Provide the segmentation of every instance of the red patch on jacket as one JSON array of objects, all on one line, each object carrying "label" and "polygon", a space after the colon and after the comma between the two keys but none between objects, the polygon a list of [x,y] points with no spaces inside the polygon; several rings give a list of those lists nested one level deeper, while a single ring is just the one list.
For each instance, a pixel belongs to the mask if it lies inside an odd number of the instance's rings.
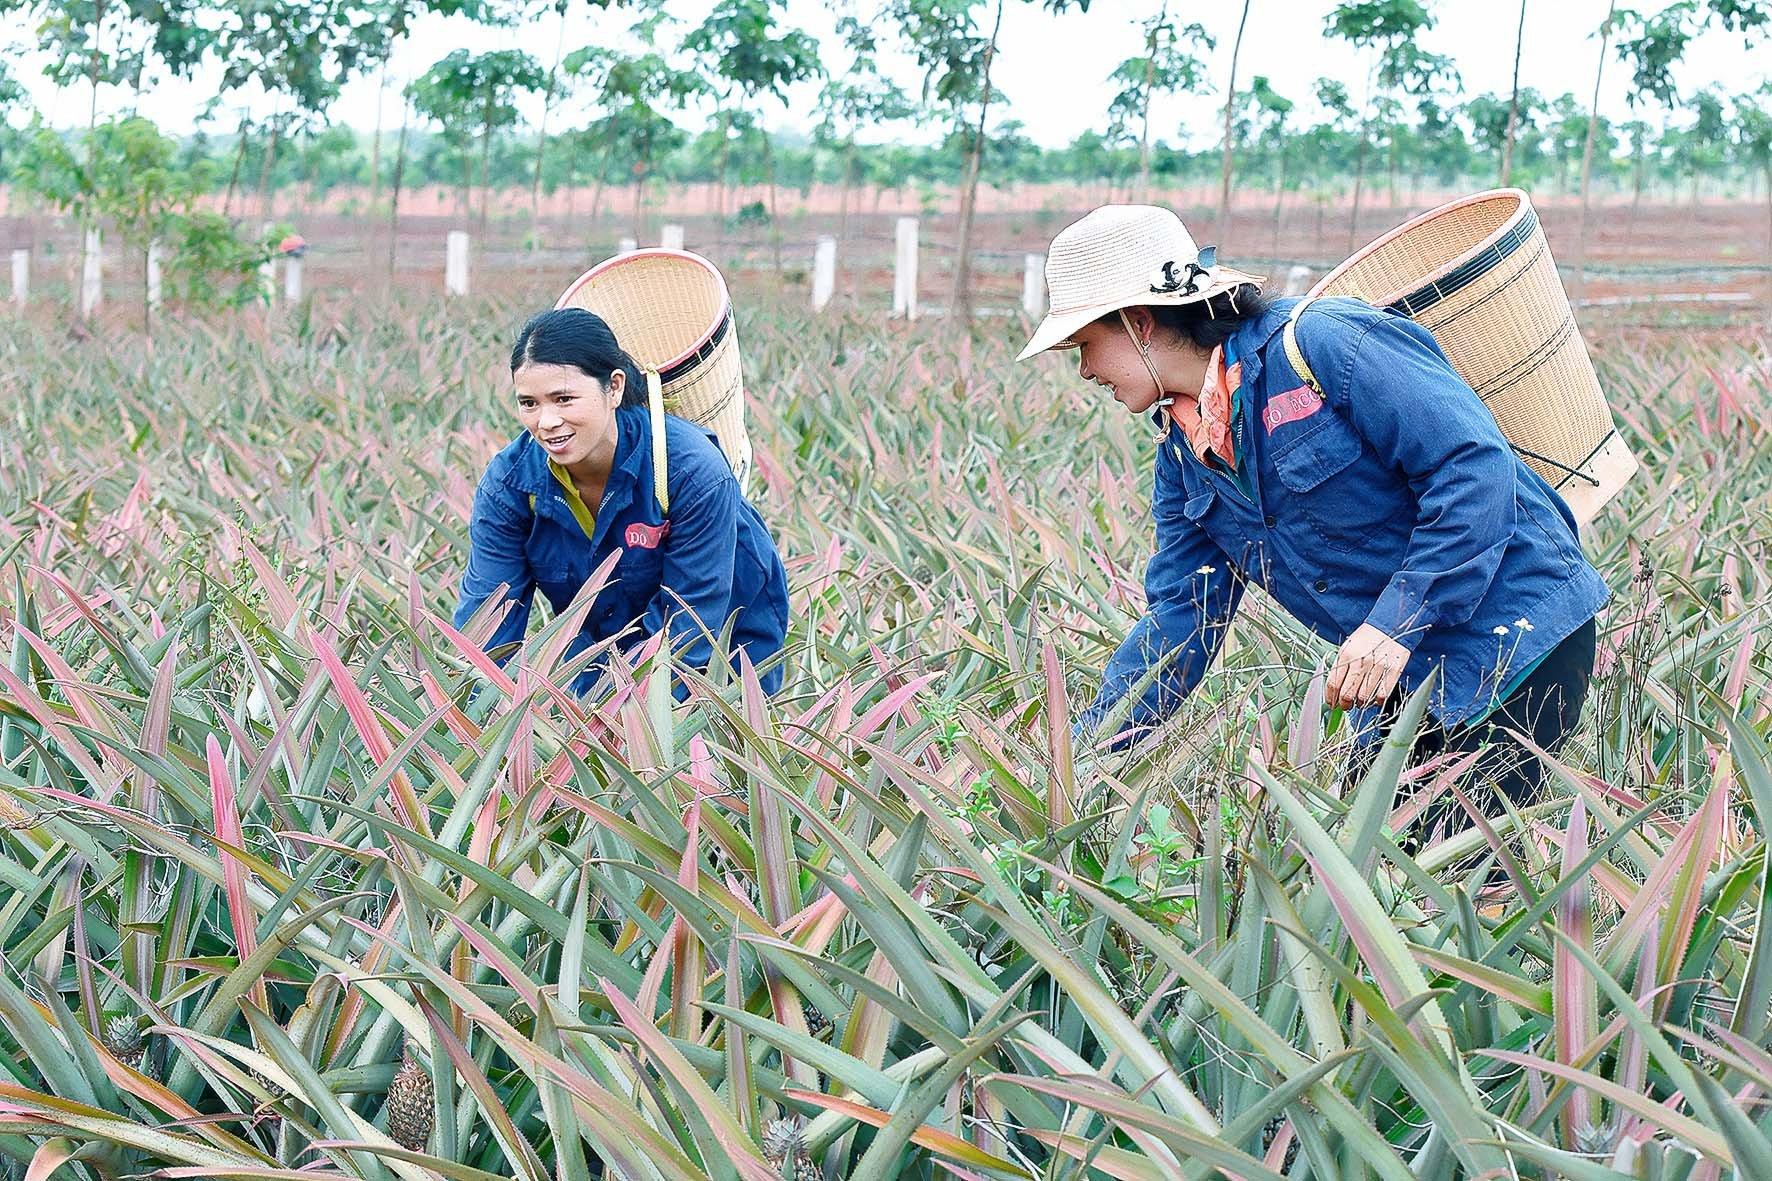
[{"label": "red patch on jacket", "polygon": [[670,530],[669,520],[655,526],[639,523],[628,525],[624,535],[626,547],[632,548],[655,549],[666,539]]},{"label": "red patch on jacket", "polygon": [[1262,415],[1267,433],[1271,435],[1278,427],[1307,418],[1316,413],[1323,406],[1323,400],[1309,386],[1302,386],[1286,391],[1271,397]]}]

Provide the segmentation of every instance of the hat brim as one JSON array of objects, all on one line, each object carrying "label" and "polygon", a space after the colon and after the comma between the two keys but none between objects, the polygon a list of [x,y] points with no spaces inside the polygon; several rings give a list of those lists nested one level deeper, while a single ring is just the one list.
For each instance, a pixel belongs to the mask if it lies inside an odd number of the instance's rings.
[{"label": "hat brim", "polygon": [[1137,306],[1173,306],[1199,302],[1245,284],[1261,286],[1266,279],[1227,267],[1217,267],[1210,272],[1211,282],[1193,293],[1171,293],[1149,292],[1060,312],[1049,312],[1035,329],[1027,344],[1014,360],[1019,362],[1051,349],[1077,347],[1071,338],[1075,332],[1106,315],[1125,308]]}]

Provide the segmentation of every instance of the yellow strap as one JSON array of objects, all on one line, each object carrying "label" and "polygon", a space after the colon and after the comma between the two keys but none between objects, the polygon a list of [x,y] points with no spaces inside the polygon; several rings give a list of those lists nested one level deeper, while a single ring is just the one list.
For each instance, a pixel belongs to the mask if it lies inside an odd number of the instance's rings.
[{"label": "yellow strap", "polygon": [[1313,301],[1303,297],[1294,307],[1283,330],[1283,343],[1289,362],[1297,373],[1321,399],[1326,399],[1326,392],[1310,367],[1297,341],[1296,326],[1304,309]]},{"label": "yellow strap", "polygon": [[645,372],[652,429],[652,462],[656,497],[662,514],[668,516],[669,508],[667,485],[667,464],[665,415],[660,378],[657,372],[649,369]]}]

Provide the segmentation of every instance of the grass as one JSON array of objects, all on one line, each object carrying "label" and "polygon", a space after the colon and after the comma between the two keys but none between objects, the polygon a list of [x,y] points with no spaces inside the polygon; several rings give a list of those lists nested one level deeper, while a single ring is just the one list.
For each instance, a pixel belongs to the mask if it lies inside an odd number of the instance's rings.
[{"label": "grass", "polygon": [[[20,323],[9,339],[0,465],[0,1158],[14,1175],[761,1178],[815,1169],[828,1178],[1707,1177],[1772,1175],[1772,954],[1762,941],[1772,789],[1767,631],[1772,382],[1751,336],[1589,334],[1644,475],[1598,523],[1587,547],[1614,588],[1589,715],[1540,805],[1407,856],[1393,842],[1395,812],[1415,790],[1449,791],[1450,769],[1402,775],[1409,719],[1357,790],[1342,793],[1339,719],[1320,708],[1324,647],[1269,604],[1249,602],[1219,665],[1155,749],[1113,760],[1069,748],[1069,717],[1141,605],[1150,444],[1058,365],[1017,367],[1001,324],[958,342],[934,329],[755,307],[742,324],[763,508],[786,552],[794,591],[786,689],[765,701],[752,677],[701,679],[667,728],[646,705],[645,666],[582,703],[563,692],[569,619],[543,624],[521,663],[498,671],[447,624],[478,468],[512,431],[499,357],[527,307],[409,302],[335,323],[315,313],[71,344],[49,323]],[[1516,893],[1496,914],[1473,897],[1496,864]]]}]

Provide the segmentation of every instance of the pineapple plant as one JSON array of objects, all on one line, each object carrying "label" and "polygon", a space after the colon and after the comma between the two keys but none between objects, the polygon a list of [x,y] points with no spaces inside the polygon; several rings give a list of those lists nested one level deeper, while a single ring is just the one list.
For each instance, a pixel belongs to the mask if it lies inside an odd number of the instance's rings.
[{"label": "pineapple plant", "polygon": [[410,1151],[425,1152],[434,1124],[434,1085],[431,1077],[413,1055],[410,1043],[404,1052],[400,1068],[388,1089],[385,1105],[387,1133],[394,1141]]},{"label": "pineapple plant", "polygon": [[762,1146],[766,1162],[783,1177],[798,1181],[822,1181],[823,1173],[812,1160],[805,1143],[799,1121],[788,1119],[771,1120],[765,1131]]}]

